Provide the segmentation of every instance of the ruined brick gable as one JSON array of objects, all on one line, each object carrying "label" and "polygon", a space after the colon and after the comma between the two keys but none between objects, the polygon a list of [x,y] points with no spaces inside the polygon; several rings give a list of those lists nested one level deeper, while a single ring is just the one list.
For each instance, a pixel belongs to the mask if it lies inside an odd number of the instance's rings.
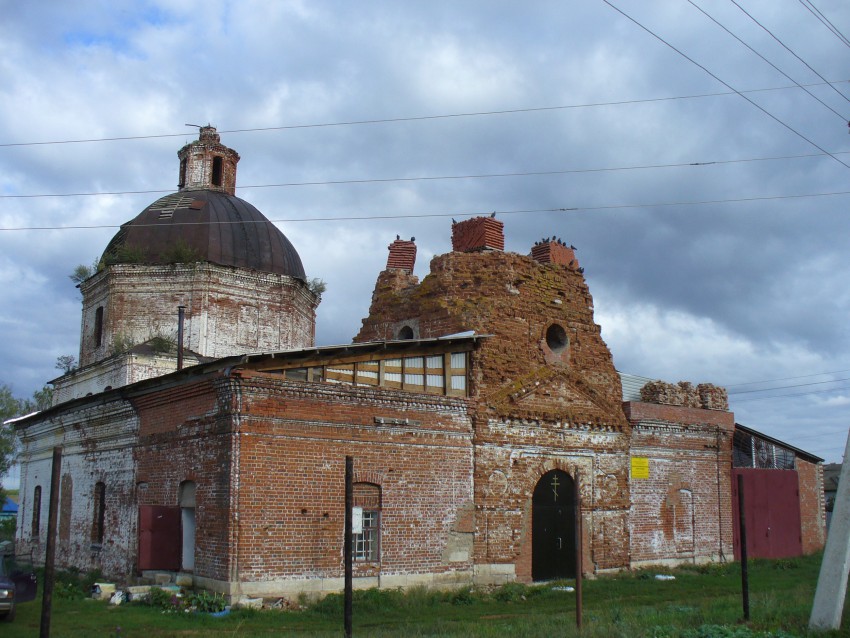
[{"label": "ruined brick gable", "polygon": [[[493,335],[475,356],[473,385],[480,400],[500,413],[521,416],[551,416],[577,423],[601,423],[624,427],[625,421],[620,408],[621,387],[608,349],[593,318],[593,302],[581,272],[559,263],[541,264],[528,256],[494,251],[464,253],[453,252],[433,258],[429,275],[418,285],[415,278],[400,271],[385,271],[380,275],[373,296],[370,313],[355,341],[398,339],[404,326],[414,328],[414,338],[428,338],[470,330]],[[547,332],[554,324],[564,330],[563,350],[547,342]]]}]

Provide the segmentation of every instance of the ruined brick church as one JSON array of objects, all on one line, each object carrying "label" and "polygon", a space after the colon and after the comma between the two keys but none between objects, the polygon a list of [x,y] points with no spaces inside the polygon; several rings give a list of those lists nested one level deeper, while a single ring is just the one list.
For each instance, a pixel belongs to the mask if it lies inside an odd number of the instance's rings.
[{"label": "ruined brick church", "polygon": [[735,423],[722,387],[640,382],[619,372],[594,320],[592,298],[573,249],[555,238],[537,242],[525,255],[504,251],[504,225],[492,216],[451,223],[451,251],[433,258],[422,282],[414,274],[416,244],[398,239],[390,244],[386,269],[378,275],[368,315],[351,344],[315,347],[315,313],[321,297],[309,284],[296,249],[254,206],[235,196],[237,152],[223,145],[213,126],[179,151],[179,191],[156,201],[122,227],[105,249],[99,270],[79,285],[83,298],[79,368],[55,380],[54,407],[15,422],[22,450],[21,500],[15,552],[44,559],[52,449],[63,447],[56,552],[60,566],[92,570],[126,581],[151,570],[189,573],[196,585],[226,594],[271,597],[340,590],[343,582],[344,458],[354,457],[354,504],[362,515],[353,543],[355,584],[362,587],[448,586],[575,577],[578,546],[585,574],[643,565],[733,560],[738,550],[736,476],[745,476],[747,497],[760,503],[750,555],[779,556],[815,551],[824,544],[821,459]]}]

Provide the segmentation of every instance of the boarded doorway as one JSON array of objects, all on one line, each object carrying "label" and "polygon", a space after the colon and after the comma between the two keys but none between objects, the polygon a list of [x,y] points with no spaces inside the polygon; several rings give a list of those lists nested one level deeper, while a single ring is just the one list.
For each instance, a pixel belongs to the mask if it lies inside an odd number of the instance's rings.
[{"label": "boarded doorway", "polygon": [[574,481],[565,471],[553,470],[543,475],[535,487],[532,500],[532,577],[534,581],[540,581],[575,577],[575,508]]}]

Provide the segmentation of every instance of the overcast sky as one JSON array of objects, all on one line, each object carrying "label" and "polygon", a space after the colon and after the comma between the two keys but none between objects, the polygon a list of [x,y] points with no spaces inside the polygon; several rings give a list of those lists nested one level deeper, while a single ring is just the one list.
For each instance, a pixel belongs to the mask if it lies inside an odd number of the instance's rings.
[{"label": "overcast sky", "polygon": [[535,240],[555,235],[575,245],[595,302],[595,315],[619,371],[665,380],[726,385],[737,421],[831,461],[841,461],[850,420],[849,239],[850,165],[850,2],[839,0],[675,0],[501,1],[356,2],[304,1],[14,1],[1,2],[0,41],[0,380],[25,397],[60,373],[54,366],[57,356],[78,353],[81,299],[69,276],[76,265],[94,263],[119,225],[177,186],[177,149],[198,136],[191,124],[213,124],[240,156],[237,192],[275,222],[298,249],[308,275],[328,282],[318,314],[318,344],[349,343],[367,313],[372,289],[394,236],[417,237],[417,275],[426,276],[430,257],[449,251],[451,220],[495,211],[505,225],[506,249],[526,254]]}]

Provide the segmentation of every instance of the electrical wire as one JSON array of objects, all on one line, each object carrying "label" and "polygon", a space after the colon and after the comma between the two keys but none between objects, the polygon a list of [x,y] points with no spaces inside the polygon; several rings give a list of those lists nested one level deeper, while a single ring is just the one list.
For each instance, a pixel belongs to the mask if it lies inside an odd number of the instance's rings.
[{"label": "electrical wire", "polygon": [[850,381],[850,378],[843,378],[841,379],[837,379],[813,382],[773,387],[771,388],[744,390],[728,392],[729,396],[736,395],[763,392],[802,387],[832,383],[836,383]]},{"label": "electrical wire", "polygon": [[[175,222],[169,224],[175,226],[183,225],[188,226],[193,225],[267,223],[332,222],[349,221],[363,221],[393,219],[413,219],[455,217],[465,217],[543,213],[582,212],[639,208],[653,208],[710,205],[725,203],[738,203],[758,201],[788,200],[815,197],[850,195],[850,191],[834,191],[836,192],[773,196],[762,196],[713,200],[662,202],[637,204],[625,204],[527,209],[463,212],[456,211],[452,212],[405,214],[335,216],[331,217],[287,218],[264,220],[217,221]],[[0,227],[0,231],[85,230],[111,228],[119,228],[120,224],[102,224],[96,225],[4,227]],[[135,227],[153,226],[158,224],[134,224]]]},{"label": "electrical wire", "polygon": [[735,0],[730,0],[734,5],[774,39],[778,43],[822,80],[828,84],[836,93],[849,102],[850,102],[850,98],[849,98],[830,83],[818,72],[768,29],[753,16],[748,12]]},{"label": "electrical wire", "polygon": [[848,118],[844,116],[803,86],[757,51],[716,19],[709,14],[692,0],[686,1],[693,6],[704,15],[734,38],[740,43],[782,75],[804,91],[811,97],[821,104],[840,118],[843,122],[847,122]]},{"label": "electrical wire", "polygon": [[[302,182],[288,182],[271,184],[239,185],[240,190],[247,189],[358,184],[473,179],[538,176],[627,171],[717,165],[823,157],[825,153],[809,153],[804,154],[722,160],[697,161],[678,163],[570,169],[546,171],[534,171],[482,174],[385,178],[349,179]],[[48,194],[0,194],[0,199],[23,199],[48,198],[85,197],[149,194],[170,193],[173,189],[151,189],[147,190],[86,192]],[[849,154],[850,151],[839,151],[835,155]]]},{"label": "electrical wire", "polygon": [[[512,114],[627,105],[725,96],[785,90],[799,88],[821,86],[830,82],[762,88],[738,91],[734,90],[701,94],[655,98],[635,99],[605,102],[498,110],[390,118],[384,118],[308,124],[235,129],[219,129],[218,133],[225,134],[278,131],[304,129],[421,121],[483,116]],[[152,134],[132,136],[119,136],[62,140],[0,143],[0,148],[57,145],[125,141],[133,141],[181,137],[187,136],[185,132],[177,133]],[[843,84],[850,80],[841,80]]]},{"label": "electrical wire", "polygon": [[704,71],[713,78],[737,94],[770,118],[814,147],[823,152],[828,154],[833,159],[850,170],[850,166],[834,155],[828,152],[816,143],[768,111],[741,92],[737,90],[701,64],[696,61],[631,16],[620,9],[608,0],[601,0],[606,4],[639,27],[687,60]]},{"label": "electrical wire", "polygon": [[850,48],[850,41],[819,9],[809,0],[799,0],[801,4],[823,24],[844,44]]},{"label": "electrical wire", "polygon": [[738,399],[734,399],[736,403],[773,399],[780,399],[804,396],[837,392],[847,390],[846,386],[841,388],[837,388],[798,393],[784,394],[772,396],[760,397],[747,397]]},{"label": "electrical wire", "polygon": [[775,379],[748,382],[726,385],[727,390],[730,388],[777,382],[818,376],[822,376],[832,374],[840,374],[850,372],[850,370],[841,370],[835,371],[809,374]]}]

